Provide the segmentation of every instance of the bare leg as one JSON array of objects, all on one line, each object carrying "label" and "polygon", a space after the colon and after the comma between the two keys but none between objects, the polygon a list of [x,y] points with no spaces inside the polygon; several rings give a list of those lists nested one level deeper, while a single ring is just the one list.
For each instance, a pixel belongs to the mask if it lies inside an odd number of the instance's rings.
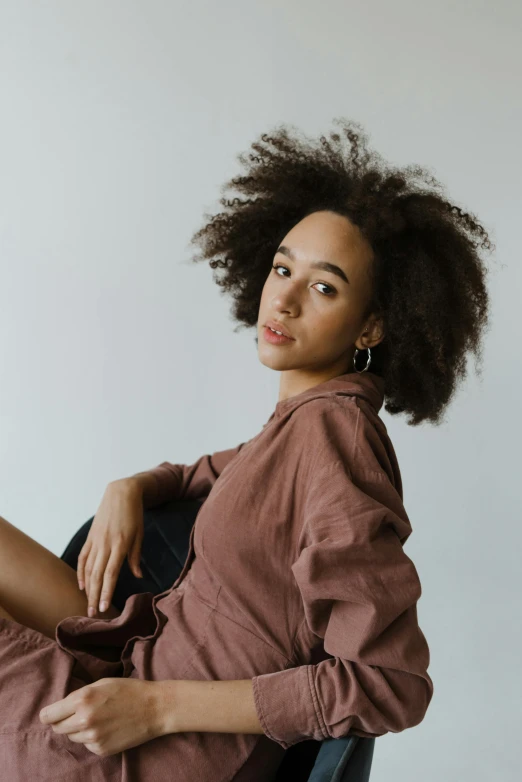
[{"label": "bare leg", "polygon": [[[79,589],[75,570],[49,550],[24,533],[5,519],[0,516],[0,605],[15,621],[39,631],[50,638],[54,638],[56,625],[64,618],[70,616],[87,616],[87,599],[85,593]],[[97,613],[100,618],[110,619],[120,615],[120,611],[112,605],[103,614]]]}]

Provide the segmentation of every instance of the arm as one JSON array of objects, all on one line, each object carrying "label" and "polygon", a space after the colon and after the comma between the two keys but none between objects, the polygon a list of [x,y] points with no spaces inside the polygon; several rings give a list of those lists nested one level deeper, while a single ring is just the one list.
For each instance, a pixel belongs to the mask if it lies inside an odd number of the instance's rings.
[{"label": "arm", "polygon": [[206,681],[192,680],[172,680],[158,682],[155,695],[154,721],[157,726],[153,735],[193,731],[202,732],[244,733],[260,734],[264,732],[257,716],[253,698],[252,679],[243,680]]},{"label": "arm", "polygon": [[402,547],[412,530],[400,496],[386,472],[373,469],[375,458],[365,434],[367,420],[356,406],[336,404],[324,411],[324,437],[320,428],[314,441],[320,450],[307,479],[303,543],[292,570],[303,600],[306,625],[330,657],[320,662],[255,676],[252,681],[256,710],[266,735],[284,748],[306,739],[320,740],[347,736],[376,737],[389,732],[398,732],[421,723],[433,695],[433,683],[427,671],[430,651],[417,620],[417,603],[422,591],[416,568]]},{"label": "arm", "polygon": [[[374,559],[369,562],[363,544],[352,543],[351,562],[347,561],[339,545],[332,542],[321,547],[307,548],[292,568],[304,594],[308,620],[324,643],[325,652],[335,656],[316,665],[304,665],[243,680],[209,681],[179,680],[158,682],[154,710],[157,735],[188,731],[265,734],[285,748],[305,739],[339,738],[350,733],[364,737],[375,737],[390,732],[399,732],[422,721],[433,694],[433,684],[427,672],[429,652],[424,636],[417,623],[416,603],[421,591],[415,567],[405,554],[395,532],[389,531],[379,542],[373,541]],[[337,589],[330,584],[347,582],[347,572],[352,574],[353,584],[334,600],[330,595]],[[330,617],[325,630],[321,628],[328,612]]]},{"label": "arm", "polygon": [[[433,695],[433,685],[427,672],[429,653],[425,638],[417,623],[416,603],[421,591],[415,567],[404,552],[396,532],[389,528],[379,538],[351,540],[349,556],[342,537],[312,544],[303,551],[292,569],[302,591],[308,621],[318,636],[323,638],[325,651],[334,656],[316,665],[304,665],[243,680],[211,681],[176,680],[160,682],[156,696],[156,721],[159,726],[158,735],[174,732],[195,731],[246,733],[264,733],[285,748],[307,738],[318,740],[341,737],[351,733],[365,737],[374,737],[390,732],[399,732],[421,722]],[[383,516],[383,506],[358,490],[350,496],[361,514],[371,513]],[[326,491],[325,476],[318,476]]]},{"label": "arm", "polygon": [[132,482],[139,488],[143,498],[144,508],[152,508],[174,499],[198,499],[206,497],[221,473],[246,443],[244,442],[235,447],[203,455],[194,464],[175,464],[165,461],[150,470],[138,473],[125,480]]}]

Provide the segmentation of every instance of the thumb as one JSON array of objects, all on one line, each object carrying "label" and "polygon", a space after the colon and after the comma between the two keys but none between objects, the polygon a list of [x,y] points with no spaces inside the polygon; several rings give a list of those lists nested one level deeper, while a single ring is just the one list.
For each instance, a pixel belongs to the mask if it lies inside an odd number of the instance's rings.
[{"label": "thumb", "polygon": [[135,538],[128,556],[129,566],[135,576],[139,578],[143,578],[143,574],[140,565],[141,548],[142,540],[142,536],[138,533]]}]

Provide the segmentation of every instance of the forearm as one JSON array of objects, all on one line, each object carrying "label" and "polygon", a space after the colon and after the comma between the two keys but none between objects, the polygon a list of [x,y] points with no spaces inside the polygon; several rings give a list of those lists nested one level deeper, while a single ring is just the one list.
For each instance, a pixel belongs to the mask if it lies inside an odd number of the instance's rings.
[{"label": "forearm", "polygon": [[260,734],[264,732],[259,722],[255,707],[251,679],[243,680],[204,681],[194,680],[171,680],[158,682],[156,709],[160,735],[181,732],[211,732]]}]

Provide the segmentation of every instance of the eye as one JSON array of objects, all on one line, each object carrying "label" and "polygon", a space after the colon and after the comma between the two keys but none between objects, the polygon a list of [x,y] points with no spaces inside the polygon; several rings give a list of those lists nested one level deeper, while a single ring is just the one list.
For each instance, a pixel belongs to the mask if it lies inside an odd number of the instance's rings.
[{"label": "eye", "polygon": [[[279,264],[274,264],[272,267],[272,269],[276,270],[280,268],[284,269],[287,271],[288,271],[287,267],[284,266]],[[281,276],[280,274],[279,276]]]},{"label": "eye", "polygon": [[[330,293],[322,293],[322,295],[329,296],[331,296],[336,293],[336,290],[331,286],[324,283],[318,282],[320,283],[316,283],[316,285],[321,285],[329,289]],[[282,269],[286,269],[284,270],[289,271],[287,267],[283,265],[279,264],[272,265],[272,269],[276,271],[281,268]],[[286,276],[284,275],[278,275],[281,276]]]}]

